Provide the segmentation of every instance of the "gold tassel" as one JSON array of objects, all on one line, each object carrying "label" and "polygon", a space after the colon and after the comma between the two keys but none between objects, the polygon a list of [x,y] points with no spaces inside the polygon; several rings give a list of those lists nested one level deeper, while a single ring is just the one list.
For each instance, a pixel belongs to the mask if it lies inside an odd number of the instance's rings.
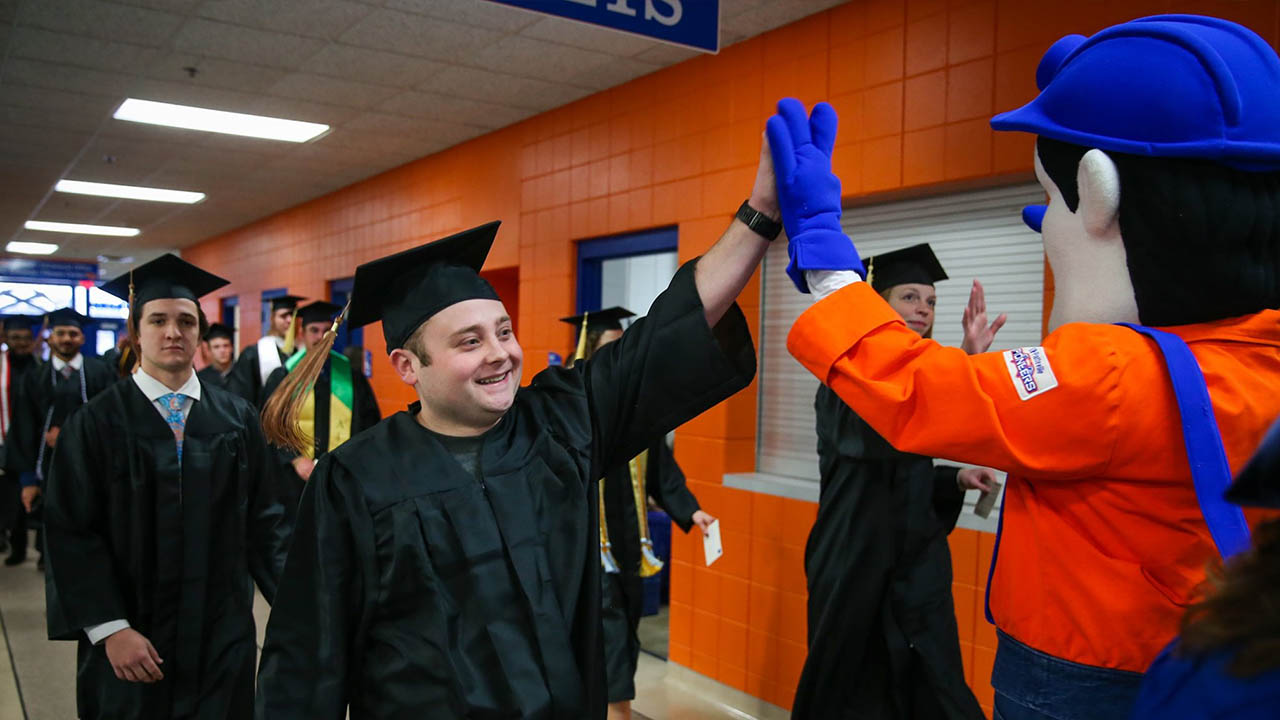
[{"label": "gold tassel", "polygon": [[574,354],[569,363],[570,368],[579,361],[586,358],[587,348],[587,335],[588,317],[589,313],[584,313],[577,344]]},{"label": "gold tassel", "polygon": [[121,351],[116,370],[119,377],[123,378],[132,374],[135,365],[138,361],[139,353],[134,350],[139,346],[138,330],[134,314],[135,296],[135,288],[133,278],[133,270],[129,270],[129,278],[128,317],[126,324],[126,331],[129,335],[128,342]]},{"label": "gold tassel", "polygon": [[650,537],[647,516],[647,494],[645,486],[648,459],[646,450],[628,462],[635,501],[640,538],[640,577],[645,578],[654,576],[661,572],[664,566],[663,562],[656,557]]},{"label": "gold tassel", "polygon": [[294,354],[296,339],[300,317],[295,309],[293,317],[291,321],[290,326],[284,341],[283,351],[286,357],[290,357]]},{"label": "gold tassel", "polygon": [[304,453],[308,443],[298,424],[298,415],[322,370],[335,341],[339,327],[346,319],[350,306],[350,300],[334,321],[315,351],[309,351],[267,400],[261,412],[262,427],[267,440],[276,446],[291,449],[300,455]]},{"label": "gold tassel", "polygon": [[866,269],[866,276],[865,280],[868,285],[871,285],[873,282],[873,272],[874,258],[868,258]]},{"label": "gold tassel", "polygon": [[611,543],[609,539],[606,519],[604,494],[605,480],[601,479],[598,483],[599,517],[599,528],[601,563],[605,572],[609,574],[620,574],[620,568],[611,551]]}]

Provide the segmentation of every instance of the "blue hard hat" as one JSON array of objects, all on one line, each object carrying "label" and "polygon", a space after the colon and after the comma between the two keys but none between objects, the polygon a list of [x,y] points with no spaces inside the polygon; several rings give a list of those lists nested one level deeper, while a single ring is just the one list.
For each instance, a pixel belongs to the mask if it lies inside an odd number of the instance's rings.
[{"label": "blue hard hat", "polygon": [[1046,52],[1035,74],[1040,94],[1024,107],[997,115],[990,121],[993,129],[1030,132],[1077,145],[1142,156],[1203,159],[1250,171],[1280,170],[1280,57],[1260,36],[1239,24],[1216,18],[1191,15],[1161,15],[1134,20],[1102,30],[1092,36],[1071,35],[1061,38]]}]

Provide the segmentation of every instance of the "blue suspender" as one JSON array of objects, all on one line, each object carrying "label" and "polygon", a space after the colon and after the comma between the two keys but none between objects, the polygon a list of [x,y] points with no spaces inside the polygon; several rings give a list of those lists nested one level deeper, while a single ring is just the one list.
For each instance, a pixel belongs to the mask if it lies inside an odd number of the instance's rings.
[{"label": "blue suspender", "polygon": [[1170,333],[1135,324],[1119,323],[1155,340],[1163,355],[1171,377],[1182,421],[1185,446],[1200,507],[1218,551],[1224,559],[1249,548],[1250,543],[1249,530],[1240,507],[1227,502],[1224,497],[1232,478],[1203,375],[1195,358],[1184,341]]},{"label": "blue suspender", "polygon": [[[1249,530],[1241,508],[1224,500],[1224,496],[1232,480],[1231,473],[1202,372],[1193,354],[1182,339],[1170,333],[1136,324],[1118,323],[1154,340],[1162,353],[1170,374],[1182,422],[1185,447],[1200,507],[1218,551],[1224,559],[1250,547]],[[987,622],[994,624],[989,605],[989,593],[998,555],[1004,512],[1002,506],[996,537],[995,547],[988,575],[985,611]]]}]

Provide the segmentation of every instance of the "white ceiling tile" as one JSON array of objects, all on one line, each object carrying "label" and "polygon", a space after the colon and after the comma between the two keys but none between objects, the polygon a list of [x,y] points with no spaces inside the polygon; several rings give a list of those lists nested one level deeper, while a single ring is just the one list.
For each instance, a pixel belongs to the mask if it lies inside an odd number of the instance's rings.
[{"label": "white ceiling tile", "polygon": [[165,52],[157,48],[85,37],[35,28],[23,27],[14,32],[8,51],[10,57],[26,58],[86,68],[99,71],[112,71],[132,74],[142,72]]},{"label": "white ceiling tile", "polygon": [[398,92],[396,88],[382,86],[370,83],[361,83],[306,73],[293,73],[286,76],[265,91],[270,94],[316,102],[364,109],[383,100]]},{"label": "white ceiling tile", "polygon": [[[199,87],[209,87],[235,90],[244,93],[259,93],[285,76],[286,70],[242,63],[219,58],[183,53],[168,53],[155,59],[141,74],[150,78]],[[192,78],[186,68],[194,68],[197,73]]]},{"label": "white ceiling tile", "polygon": [[385,5],[389,8],[422,14],[449,21],[496,30],[506,33],[517,31],[539,20],[539,15],[513,7],[483,0],[387,0]]},{"label": "white ceiling tile", "polygon": [[501,32],[440,20],[432,17],[384,9],[371,14],[341,36],[341,42],[373,49],[385,50],[450,62],[472,55],[491,45],[502,37]]},{"label": "white ceiling tile", "polygon": [[27,2],[23,4],[16,25],[37,27],[75,35],[157,47],[167,42],[182,23],[182,15],[99,0],[59,0],[55,2]]},{"label": "white ceiling tile", "polygon": [[47,127],[92,134],[106,119],[106,115],[100,114],[93,115],[77,112],[70,113],[57,110],[35,107],[5,106],[0,108],[0,122],[11,124],[38,128]]},{"label": "white ceiling tile", "polygon": [[655,45],[656,41],[587,23],[561,18],[547,16],[519,31],[521,36],[553,42],[612,55],[629,56],[635,55]]},{"label": "white ceiling tile", "polygon": [[199,7],[197,14],[202,17],[229,23],[281,33],[286,33],[333,40],[373,10],[369,5],[342,0],[289,0],[285,2],[264,2],[260,0],[208,0]]},{"label": "white ceiling tile", "polygon": [[647,50],[636,55],[634,59],[643,62],[650,63],[658,67],[663,67],[675,64],[697,57],[703,53],[683,47],[661,43]]},{"label": "white ceiling tile", "polygon": [[322,40],[249,28],[203,19],[193,19],[186,22],[174,37],[172,47],[181,52],[194,53],[254,64],[289,69],[296,69],[302,66],[306,59],[323,48],[325,44]]},{"label": "white ceiling tile", "polygon": [[7,88],[13,85],[27,86],[95,95],[123,97],[132,83],[131,78],[114,73],[101,72],[59,64],[22,58],[9,58],[2,66],[3,74],[0,78],[0,86]]},{"label": "white ceiling tile", "polygon": [[569,75],[564,80],[570,84],[587,87],[598,91],[619,85],[641,76],[655,71],[662,66],[627,58],[617,57],[602,65]]},{"label": "white ceiling tile", "polygon": [[404,88],[414,87],[446,67],[443,63],[412,56],[334,43],[327,46],[309,59],[302,69],[318,74],[362,82],[367,82]]},{"label": "white ceiling tile", "polygon": [[467,99],[420,92],[403,92],[378,106],[382,110],[397,114],[493,129],[511,124],[531,114],[528,110]]},{"label": "white ceiling tile", "polygon": [[421,91],[503,104],[526,109],[540,110],[561,105],[583,96],[582,90],[568,85],[512,75],[489,70],[457,66],[446,68],[417,87]]},{"label": "white ceiling tile", "polygon": [[558,81],[572,74],[604,65],[611,59],[610,55],[518,36],[509,36],[487,47],[475,56],[472,64],[484,68],[552,81]]}]

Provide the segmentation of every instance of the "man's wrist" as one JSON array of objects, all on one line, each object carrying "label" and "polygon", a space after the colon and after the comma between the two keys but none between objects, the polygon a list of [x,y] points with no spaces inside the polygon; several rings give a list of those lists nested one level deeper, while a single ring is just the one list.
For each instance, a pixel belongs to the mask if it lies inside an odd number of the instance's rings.
[{"label": "man's wrist", "polygon": [[752,194],[747,201],[748,205],[755,210],[776,222],[781,222],[781,212],[776,198],[772,199],[768,199]]}]

